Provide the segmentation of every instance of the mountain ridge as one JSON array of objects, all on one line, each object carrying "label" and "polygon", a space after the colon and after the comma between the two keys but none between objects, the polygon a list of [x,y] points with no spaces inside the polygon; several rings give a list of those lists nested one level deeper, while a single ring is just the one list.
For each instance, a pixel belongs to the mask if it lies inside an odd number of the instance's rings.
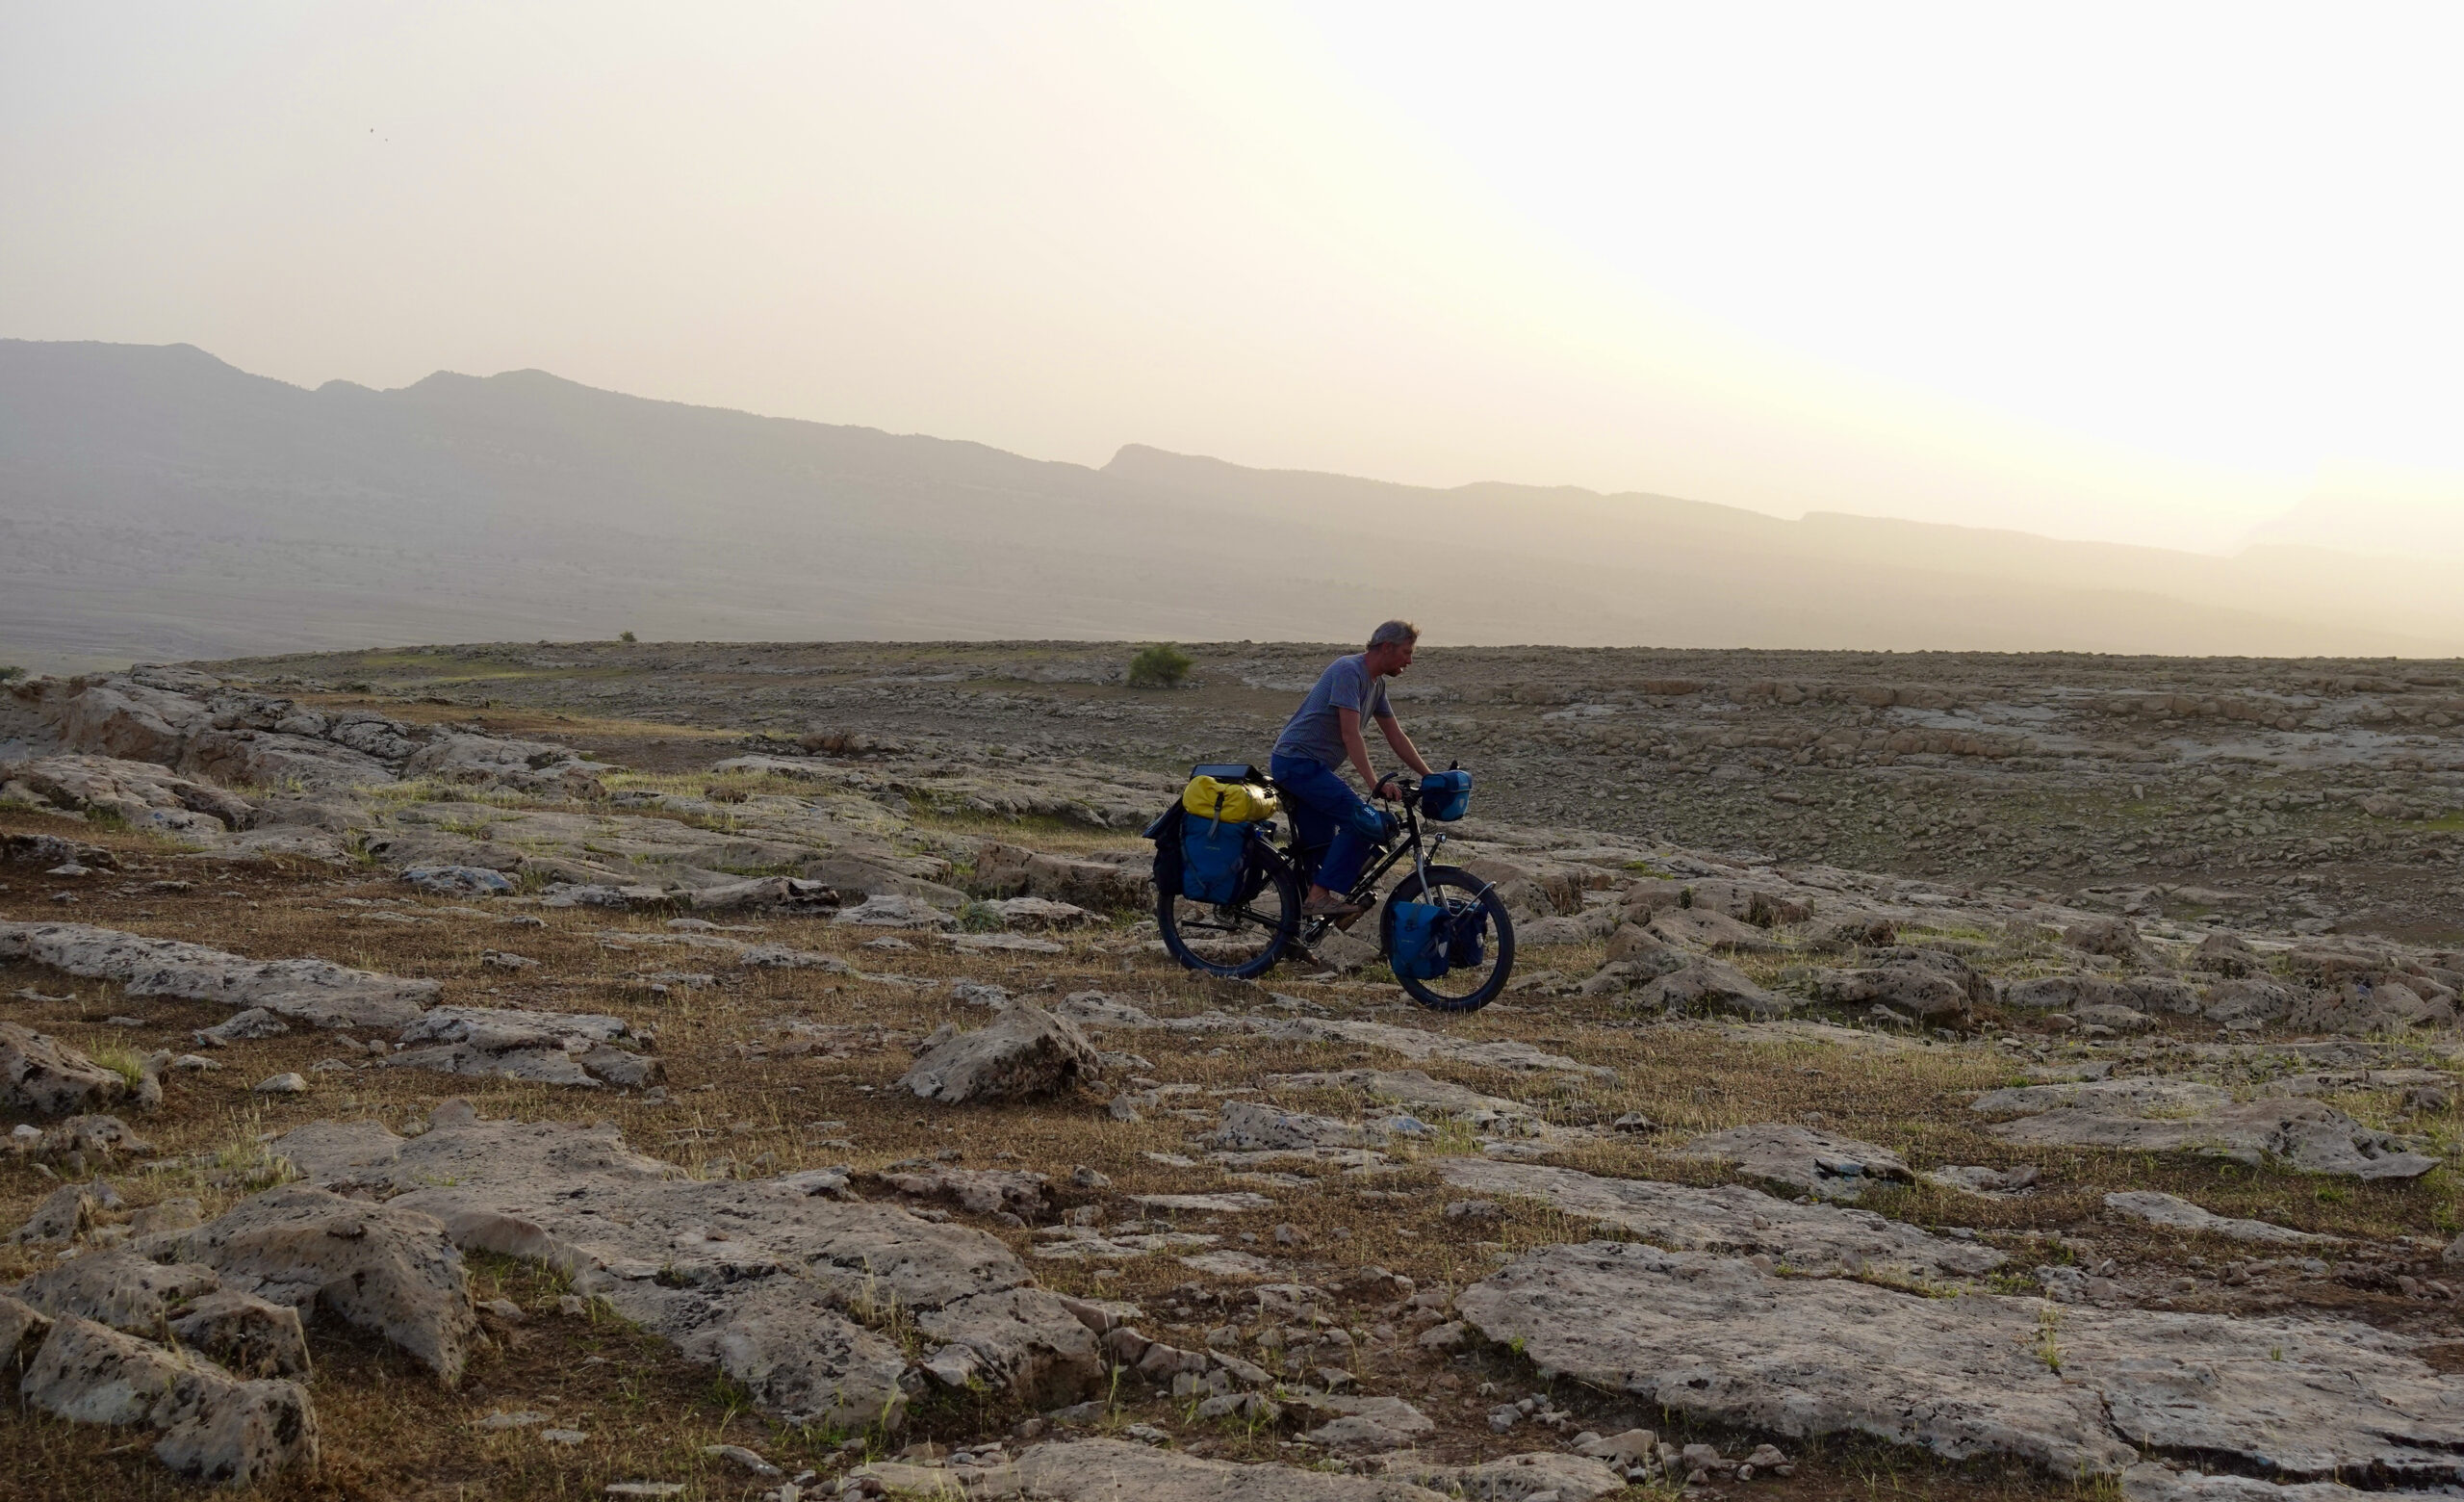
[{"label": "mountain ridge", "polygon": [[243,371],[195,347],[0,342],[0,660],[68,665],[427,639],[655,634],[719,639],[872,636],[1345,640],[1389,613],[1418,614],[1436,641],[2421,656],[2464,651],[2464,609],[2404,562],[2258,548],[2231,558],[1828,511],[1790,519],[1688,498],[1483,480],[1443,490],[1354,476],[1257,468],[1130,443],[1099,468],[1016,454],[980,443],[606,392],[535,368],[477,376],[445,370],[391,390],[334,380],[305,388]]}]

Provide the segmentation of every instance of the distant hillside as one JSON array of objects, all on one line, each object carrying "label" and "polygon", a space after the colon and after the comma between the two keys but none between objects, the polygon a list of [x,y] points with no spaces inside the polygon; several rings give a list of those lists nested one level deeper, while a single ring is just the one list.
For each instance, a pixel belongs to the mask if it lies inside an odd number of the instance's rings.
[{"label": "distant hillside", "polygon": [[0,660],[50,667],[415,641],[609,637],[625,628],[660,638],[999,637],[1348,639],[1388,614],[1410,613],[1447,642],[2121,651],[2185,654],[2453,654],[2464,650],[2464,610],[2429,569],[2304,549],[2261,548],[2232,559],[1818,513],[1797,522],[1675,498],[1484,484],[1440,491],[1325,475],[1253,470],[1131,446],[1101,470],[1028,459],[975,444],[748,415],[601,392],[538,372],[432,376],[395,392],[333,382],[312,391],[244,374],[193,348],[0,342]]}]

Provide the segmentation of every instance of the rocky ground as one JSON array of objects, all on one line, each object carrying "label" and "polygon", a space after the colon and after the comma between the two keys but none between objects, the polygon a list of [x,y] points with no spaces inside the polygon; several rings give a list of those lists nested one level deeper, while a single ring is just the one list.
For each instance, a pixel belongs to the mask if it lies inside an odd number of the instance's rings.
[{"label": "rocky ground", "polygon": [[1541,650],[1424,653],[1397,700],[1423,747],[1481,778],[1450,854],[1500,885],[1523,938],[1514,992],[1468,1019],[1419,1013],[1363,944],[1335,942],[1248,986],[1181,972],[1154,939],[1138,829],[1194,758],[1254,758],[1323,653],[1273,645],[1200,648],[1190,687],[1128,690],[1119,646],[444,647],[31,682],[0,698],[0,1086],[13,1132],[1,1178],[0,1344],[20,1402],[7,1412],[10,1496],[161,1495],[218,1482],[276,1496],[887,1495],[1567,1499],[1623,1495],[2261,1498],[2464,1492],[2464,1256],[2457,1236],[2452,787],[2464,672],[2439,665]]}]

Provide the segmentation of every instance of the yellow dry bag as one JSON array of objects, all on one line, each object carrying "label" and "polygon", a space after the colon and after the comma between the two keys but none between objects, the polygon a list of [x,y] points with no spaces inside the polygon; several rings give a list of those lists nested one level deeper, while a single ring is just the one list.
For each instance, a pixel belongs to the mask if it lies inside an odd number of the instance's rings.
[{"label": "yellow dry bag", "polygon": [[1276,796],[1263,786],[1234,781],[1220,781],[1211,776],[1199,775],[1187,784],[1182,799],[1182,808],[1191,816],[1236,823],[1253,823],[1274,817],[1280,810]]}]

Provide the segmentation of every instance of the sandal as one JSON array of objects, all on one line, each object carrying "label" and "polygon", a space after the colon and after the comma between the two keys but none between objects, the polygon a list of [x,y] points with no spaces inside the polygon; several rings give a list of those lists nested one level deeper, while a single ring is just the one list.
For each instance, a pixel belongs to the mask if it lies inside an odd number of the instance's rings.
[{"label": "sandal", "polygon": [[1349,919],[1356,918],[1366,910],[1362,905],[1349,902],[1340,897],[1331,897],[1324,899],[1304,901],[1300,914],[1305,918]]}]

